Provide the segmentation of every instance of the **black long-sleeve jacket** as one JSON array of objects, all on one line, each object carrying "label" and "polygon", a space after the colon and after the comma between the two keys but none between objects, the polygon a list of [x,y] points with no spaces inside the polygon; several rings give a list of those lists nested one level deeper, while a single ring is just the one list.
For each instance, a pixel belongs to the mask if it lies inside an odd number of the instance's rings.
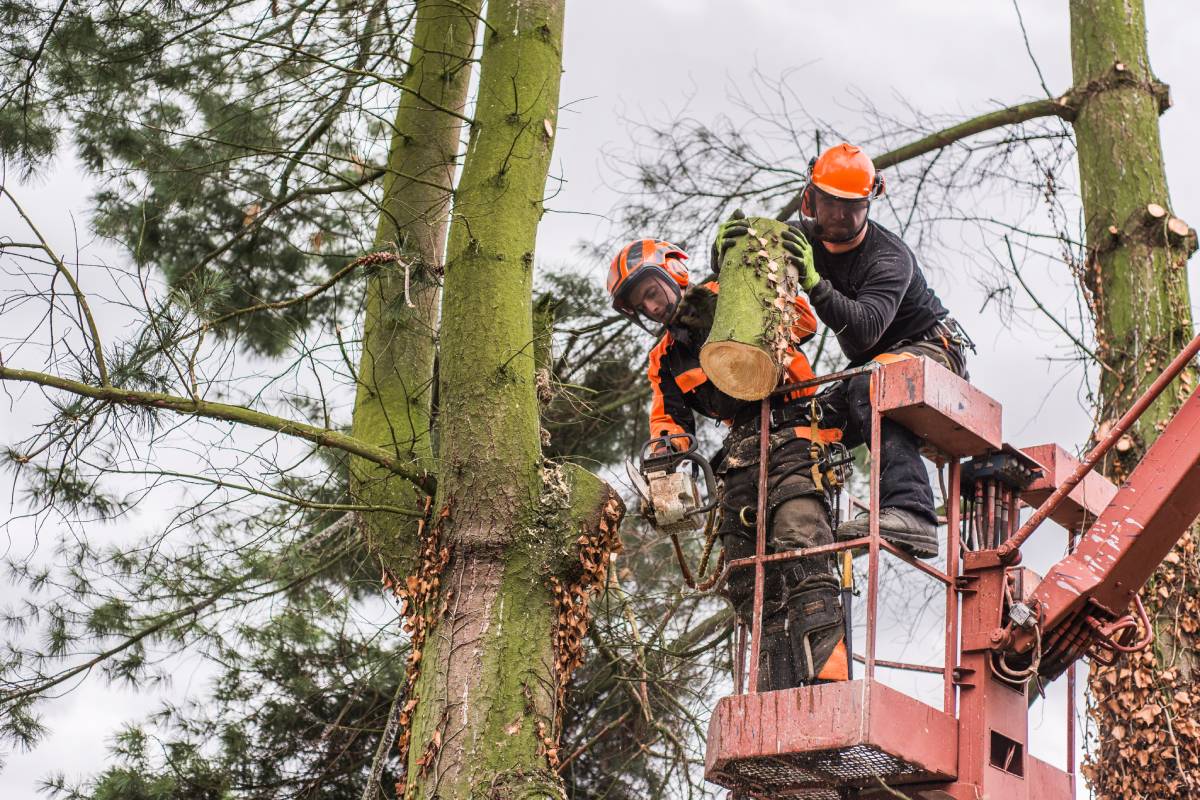
[{"label": "black long-sleeve jacket", "polygon": [[[900,342],[917,338],[949,314],[927,282],[914,254],[899,237],[873,221],[869,221],[866,237],[856,249],[840,254],[829,253],[812,235],[814,265],[822,280],[809,293],[809,299],[819,318],[833,331],[852,366],[860,365],[896,346]],[[797,220],[788,224],[808,234]]]}]

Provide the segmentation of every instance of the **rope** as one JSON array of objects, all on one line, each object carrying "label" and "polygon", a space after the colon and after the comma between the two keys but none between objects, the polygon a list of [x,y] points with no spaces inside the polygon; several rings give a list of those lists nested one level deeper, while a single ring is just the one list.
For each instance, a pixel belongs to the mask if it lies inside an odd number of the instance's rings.
[{"label": "rope", "polygon": [[684,581],[688,588],[700,592],[707,592],[714,586],[721,575],[725,559],[723,551],[719,557],[714,570],[708,581],[703,581],[717,536],[717,528],[715,524],[716,514],[715,509],[708,513],[705,530],[705,542],[696,578],[693,576],[687,562],[677,535],[673,533],[670,536],[678,564],[683,575]]}]

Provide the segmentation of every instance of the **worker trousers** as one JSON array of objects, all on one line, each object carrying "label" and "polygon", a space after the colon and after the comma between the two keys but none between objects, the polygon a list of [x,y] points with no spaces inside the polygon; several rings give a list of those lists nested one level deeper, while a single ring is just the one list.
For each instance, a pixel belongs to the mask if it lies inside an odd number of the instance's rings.
[{"label": "worker trousers", "polygon": [[[888,419],[883,419],[881,428],[880,507],[904,509],[932,523],[937,521],[932,490],[926,469],[920,454],[920,438],[906,428]],[[870,374],[862,374],[836,383],[818,395],[824,414],[822,426],[842,428],[843,433],[842,443],[851,448],[871,442]],[[885,360],[887,355],[910,354],[927,357],[965,377],[965,358],[960,347],[954,343],[935,340],[900,345],[878,359]]]},{"label": "worker trousers", "polygon": [[[833,556],[823,555],[766,565],[758,689],[764,690],[782,689],[828,679],[845,679],[844,648],[841,669],[825,669],[843,637],[843,617]],[[768,469],[766,553],[772,553],[829,544],[833,541],[828,497],[813,482],[809,441],[794,439],[771,450]],[[756,457],[753,464],[728,458],[722,465],[721,533],[727,562],[755,555],[759,468]],[[752,626],[755,568],[746,566],[730,573],[726,590],[741,624]],[[745,453],[753,448],[731,448]]]}]

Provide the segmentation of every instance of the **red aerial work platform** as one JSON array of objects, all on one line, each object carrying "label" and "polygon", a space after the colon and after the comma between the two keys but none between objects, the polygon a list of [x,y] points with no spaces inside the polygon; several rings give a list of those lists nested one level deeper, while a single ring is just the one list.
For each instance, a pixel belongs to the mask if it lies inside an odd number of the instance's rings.
[{"label": "red aerial work platform", "polygon": [[[765,509],[759,508],[756,555],[730,563],[729,569],[755,569],[755,602],[751,630],[739,630],[735,675],[737,694],[720,700],[711,718],[707,746],[706,777],[741,797],[826,799],[895,797],[898,789],[913,800],[1063,800],[1074,797],[1072,690],[1068,699],[1068,762],[1066,772],[1028,755],[1029,683],[1067,673],[1073,690],[1073,661],[1085,655],[1105,663],[1148,644],[1150,631],[1136,593],[1200,511],[1200,393],[1192,392],[1122,487],[1117,488],[1091,468],[1200,349],[1198,335],[1081,463],[1054,444],[1017,450],[1001,443],[999,404],[957,376],[927,359],[912,359],[872,369],[872,411],[870,535],[862,539],[787,553],[766,554]],[[777,691],[756,691],[765,564],[849,548],[867,550],[865,673],[860,679]],[[884,415],[920,434],[946,465],[947,566],[944,572],[904,554],[878,536],[879,430]],[[944,585],[946,594],[945,663],[941,668],[888,662],[876,658],[879,567],[884,550]],[[1054,519],[1069,530],[1071,553],[1051,568],[1044,579],[1020,565],[1020,547],[1045,519]],[[941,673],[943,680],[943,708],[936,708],[877,681],[877,666]],[[760,506],[765,502],[766,458],[760,457]],[[1024,525],[1018,525],[1021,505],[1038,507]],[[848,377],[840,373],[804,383],[812,385]]]}]

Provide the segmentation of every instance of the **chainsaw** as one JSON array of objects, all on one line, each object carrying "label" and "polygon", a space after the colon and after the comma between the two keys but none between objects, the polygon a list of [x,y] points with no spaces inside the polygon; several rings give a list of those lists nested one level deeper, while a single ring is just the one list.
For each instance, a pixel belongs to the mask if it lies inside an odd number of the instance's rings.
[{"label": "chainsaw", "polygon": [[[627,474],[640,498],[642,515],[652,523],[657,530],[666,535],[677,535],[698,529],[703,525],[704,516],[718,505],[716,481],[711,465],[697,450],[694,437],[686,434],[673,434],[652,439],[643,445],[637,467],[630,459],[625,462]],[[705,483],[703,499],[695,476],[696,468],[703,474]],[[685,440],[687,448],[679,451],[671,445],[675,440]],[[679,469],[680,465],[693,464],[693,469]]]}]

